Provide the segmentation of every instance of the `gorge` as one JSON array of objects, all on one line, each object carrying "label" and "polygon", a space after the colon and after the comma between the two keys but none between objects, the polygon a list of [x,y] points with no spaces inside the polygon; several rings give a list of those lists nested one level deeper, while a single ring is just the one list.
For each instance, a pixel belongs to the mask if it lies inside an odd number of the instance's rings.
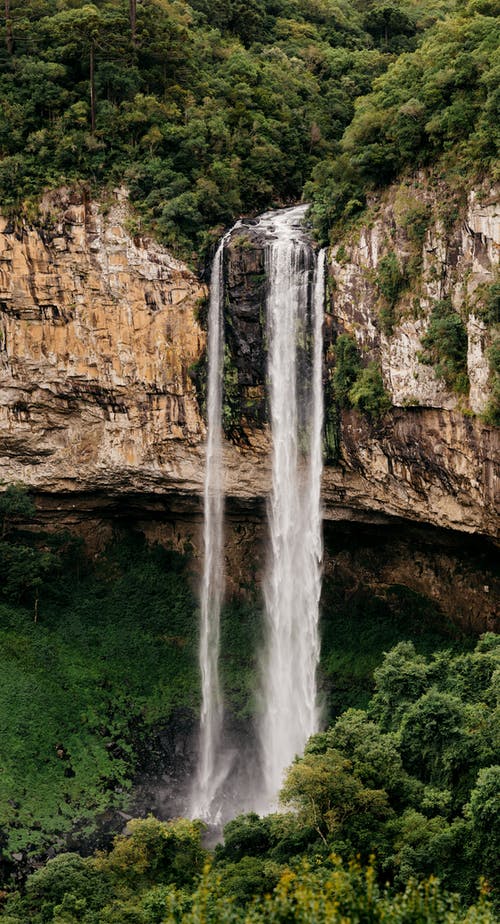
[{"label": "gorge", "polygon": [[499,572],[500,506],[500,0],[4,0],[0,16],[0,924],[454,924],[496,924],[500,919],[500,589]]},{"label": "gorge", "polygon": [[[420,317],[412,318],[411,291],[402,290],[397,303],[401,314],[390,337],[378,327],[381,298],[375,277],[391,247],[402,262],[415,248],[400,219],[414,190],[394,186],[377,205],[375,220],[325,255],[326,297],[324,324],[325,417],[328,451],[322,478],[324,557],[321,693],[329,715],[360,700],[352,671],[333,658],[338,641],[372,639],[366,613],[386,613],[404,632],[380,643],[382,652],[401,637],[417,637],[429,626],[452,636],[496,629],[497,429],[483,422],[478,410],[489,402],[488,330],[477,315],[468,321],[467,358],[476,413],[464,414],[453,391],[417,358],[437,289],[436,273],[457,301],[466,278],[471,302],[495,279],[498,235],[497,199],[472,194],[450,232],[430,220],[422,250]],[[76,193],[63,189],[45,202],[51,217],[50,235],[38,227],[3,224],[0,287],[2,346],[1,472],[4,482],[24,481],[37,503],[30,528],[50,532],[68,529],[84,538],[90,558],[103,568],[117,568],[108,543],[133,531],[189,557],[189,583],[196,587],[201,570],[205,422],[203,418],[206,335],[206,285],[151,239],[129,236],[127,195],[119,188],[105,211],[97,201],[81,201]],[[263,603],[252,596],[265,579],[267,534],[265,503],[273,480],[265,404],[265,249],[257,221],[249,219],[225,243],[223,458],[226,489],[225,562],[228,598],[241,601],[237,617],[221,614],[225,645],[223,689],[233,688],[228,713],[228,759],[232,760],[259,707],[250,696],[256,690]],[[178,782],[181,766],[195,774],[194,736],[198,703],[180,691],[159,724],[153,726],[152,760],[139,783],[138,811],[172,812],[172,794],[187,811],[185,785]],[[378,361],[392,406],[375,419],[353,406],[338,407],[330,392],[335,344],[345,333],[353,336],[365,361]],[[154,643],[169,672],[179,658],[187,673],[195,615],[176,629],[157,630]],[[241,747],[235,763],[243,787],[255,745],[254,738],[249,752]],[[50,615],[42,602],[39,634]],[[239,648],[227,651],[237,633]],[[75,744],[71,764],[78,768]]]}]

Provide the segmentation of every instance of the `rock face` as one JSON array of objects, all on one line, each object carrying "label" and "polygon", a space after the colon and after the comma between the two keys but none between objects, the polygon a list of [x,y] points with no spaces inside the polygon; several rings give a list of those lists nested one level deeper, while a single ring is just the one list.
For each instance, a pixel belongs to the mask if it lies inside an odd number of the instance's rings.
[{"label": "rock face", "polygon": [[[334,280],[333,315],[337,330],[353,333],[362,351],[380,359],[385,382],[394,405],[404,407],[414,405],[444,409],[467,408],[478,414],[484,411],[489,397],[490,370],[486,352],[491,342],[491,332],[481,316],[488,287],[497,282],[500,250],[500,189],[472,191],[465,202],[446,201],[447,190],[430,186],[423,174],[404,186],[392,187],[382,198],[374,203],[365,225],[332,249],[331,274]],[[433,306],[442,299],[449,299],[454,309],[467,319],[468,334],[467,367],[470,384],[468,401],[452,392],[431,366],[422,362],[422,337],[426,333]],[[382,264],[389,256],[394,258],[401,274],[393,327],[389,335],[381,321],[382,310],[389,306],[381,288],[380,275]],[[450,221],[449,209],[455,210]]]},{"label": "rock face", "polygon": [[106,209],[63,190],[43,203],[38,226],[17,228],[2,219],[0,226],[0,476],[4,481],[21,480],[45,492],[98,491],[144,491],[149,487],[181,491],[200,484],[201,461],[198,449],[204,430],[189,369],[202,352],[206,336],[195,319],[196,303],[206,292],[192,272],[150,240],[133,240],[126,230],[128,212],[125,192],[116,190],[114,201]]},{"label": "rock face", "polygon": [[[498,536],[498,515],[500,444],[498,428],[486,426],[477,415],[484,411],[491,397],[491,375],[487,352],[499,330],[500,317],[486,317],[485,304],[498,276],[500,245],[500,190],[472,191],[462,203],[422,175],[405,185],[393,187],[373,203],[365,225],[351,233],[332,249],[330,269],[332,284],[330,327],[335,335],[349,332],[355,339],[363,356],[380,364],[386,389],[395,408],[375,427],[368,427],[366,421],[351,412],[344,413],[341,425],[341,470],[327,476],[327,495],[345,489],[346,498],[356,499],[356,504],[460,530]],[[469,396],[455,394],[432,366],[422,361],[422,337],[427,332],[433,307],[446,298],[467,325],[467,370],[470,383]],[[381,268],[388,259],[394,259],[402,277],[392,310],[392,330],[384,329],[383,312],[388,306],[380,281]]]},{"label": "rock face", "polygon": [[[192,370],[203,365],[205,334],[197,319],[206,290],[190,270],[149,239],[133,239],[127,231],[128,209],[125,192],[119,190],[107,207],[62,190],[44,202],[37,226],[15,228],[4,220],[0,226],[0,478],[5,481],[22,480],[37,491],[48,519],[58,507],[74,522],[80,509],[86,518],[114,516],[119,509],[150,511],[155,518],[167,509],[188,516],[199,515],[203,478],[204,425]],[[394,407],[376,424],[352,409],[343,412],[338,421],[338,459],[324,470],[325,519],[385,524],[409,521],[492,537],[498,536],[498,430],[484,425],[476,414],[488,401],[490,374],[486,354],[492,335],[481,316],[485,288],[495,281],[500,247],[497,200],[472,193],[454,221],[435,215],[436,193],[422,181],[421,187],[395,187],[373,206],[367,225],[351,233],[330,252],[330,295],[325,322],[325,356],[327,370],[336,335],[347,331],[355,337],[364,358],[378,360]],[[251,221],[233,233],[225,256],[227,361],[225,372],[229,426],[225,454],[228,509],[240,516],[261,516],[270,480],[265,389],[265,268],[262,247]],[[419,357],[421,338],[436,298],[449,297],[460,312],[468,305],[468,365],[471,387],[469,399],[455,395]],[[398,300],[393,334],[384,333],[380,320],[381,296],[377,278],[381,260],[392,251],[403,269],[412,270]],[[416,239],[407,214],[423,214],[428,216]]]},{"label": "rock face", "polygon": [[[484,410],[491,395],[491,376],[487,353],[496,329],[480,318],[490,286],[497,280],[500,245],[500,210],[498,195],[472,193],[445,228],[441,199],[423,177],[412,185],[392,188],[372,206],[365,226],[352,232],[332,249],[330,257],[330,294],[325,327],[325,358],[328,376],[337,335],[347,332],[356,340],[364,364],[369,360],[378,362],[393,408],[375,423],[352,409],[338,414],[338,448],[336,464],[327,466],[324,475],[325,518],[334,519],[380,520],[395,517],[491,536],[498,536],[499,430],[483,423],[478,414]],[[249,454],[265,436],[265,363],[261,362],[265,347],[263,264],[259,229],[250,221],[235,230],[226,252],[226,336],[232,364],[232,406],[237,406]],[[467,366],[470,383],[469,397],[455,394],[430,364],[422,362],[422,338],[428,328],[433,306],[444,299],[467,321]],[[377,276],[388,257],[395,260],[401,278],[394,305],[392,330],[384,332],[383,309],[387,307]],[[244,475],[229,489],[244,495],[247,487]],[[249,412],[249,396],[256,410]]]}]

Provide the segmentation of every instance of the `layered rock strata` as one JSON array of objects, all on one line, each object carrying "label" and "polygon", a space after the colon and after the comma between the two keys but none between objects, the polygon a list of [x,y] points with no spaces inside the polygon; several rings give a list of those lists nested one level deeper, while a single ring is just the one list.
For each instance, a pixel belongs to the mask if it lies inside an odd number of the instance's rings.
[{"label": "layered rock strata", "polygon": [[126,229],[128,216],[126,193],[118,190],[107,208],[64,190],[44,201],[37,225],[17,227],[3,219],[0,225],[0,479],[22,481],[44,492],[101,491],[113,493],[134,490],[140,492],[158,486],[183,492],[199,488],[202,460],[198,449],[204,430],[189,370],[202,353],[206,336],[196,321],[197,303],[206,291],[192,272],[149,239],[132,239]]},{"label": "layered rock strata", "polygon": [[[129,236],[127,195],[119,189],[106,207],[65,190],[45,200],[36,226],[15,227],[4,220],[0,227],[0,479],[21,481],[70,510],[86,496],[85,507],[112,510],[127,497],[137,504],[165,497],[164,511],[199,511],[203,479],[204,425],[192,370],[203,366],[205,332],[197,321],[205,289],[193,273],[151,240]],[[330,264],[330,295],[325,327],[325,361],[339,332],[354,335],[364,357],[379,359],[393,408],[375,425],[354,410],[343,412],[338,425],[338,461],[324,472],[325,518],[387,524],[395,518],[493,537],[498,536],[498,429],[484,425],[476,413],[488,401],[490,377],[486,356],[492,333],[472,308],[497,272],[499,241],[498,209],[493,200],[471,194],[461,217],[446,231],[441,219],[431,216],[417,250],[404,219],[418,192],[397,186],[375,206],[369,223],[333,249]],[[230,421],[225,456],[228,505],[241,511],[261,509],[270,484],[265,391],[265,268],[257,228],[251,222],[234,232],[226,254],[227,417]],[[435,297],[449,295],[457,309],[469,300],[469,373],[471,385],[469,409],[418,359],[422,335]],[[400,295],[394,332],[389,336],[381,331],[377,266],[390,249],[402,264],[412,256],[419,269],[413,283]],[[418,193],[429,206],[433,194],[425,185]]]},{"label": "layered rock strata", "polygon": [[[500,445],[498,428],[485,424],[481,417],[491,397],[492,376],[487,355],[499,327],[483,320],[485,299],[498,278],[500,243],[500,205],[496,191],[472,192],[451,220],[446,217],[442,198],[423,176],[404,186],[393,187],[371,205],[365,224],[352,230],[330,252],[328,305],[325,320],[325,386],[332,368],[336,336],[347,333],[356,341],[363,364],[374,360],[380,367],[393,408],[375,423],[352,409],[337,415],[336,462],[325,469],[323,486],[326,519],[356,519],[379,522],[395,517],[496,537],[499,529]],[[265,403],[265,281],[260,228],[252,221],[237,228],[227,249],[226,279],[228,290],[226,325],[230,350],[228,412],[241,420],[240,442],[248,442],[246,459],[264,437]],[[470,388],[468,396],[456,394],[422,357],[423,341],[435,304],[445,299],[467,322],[467,366]],[[400,289],[394,301],[392,330],[383,331],[382,310],[388,305],[381,291],[379,277],[383,260],[393,258],[401,276]],[[242,470],[233,482],[230,465],[230,491],[240,495],[252,490]],[[416,215],[422,224],[415,233]]]}]

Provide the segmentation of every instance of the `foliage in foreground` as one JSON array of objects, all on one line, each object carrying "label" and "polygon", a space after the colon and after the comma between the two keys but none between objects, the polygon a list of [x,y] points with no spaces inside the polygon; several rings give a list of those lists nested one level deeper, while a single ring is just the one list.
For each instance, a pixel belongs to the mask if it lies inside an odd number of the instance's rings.
[{"label": "foliage in foreground", "polygon": [[356,860],[346,864],[337,856],[298,861],[278,868],[276,884],[268,893],[245,902],[229,892],[223,875],[207,861],[207,855],[201,845],[201,825],[183,820],[165,823],[149,819],[131,822],[126,836],[118,836],[110,853],[84,859],[75,854],[63,854],[29,877],[25,894],[11,896],[0,919],[7,924],[88,924],[246,924],[327,924],[354,924],[361,921],[367,924],[493,924],[495,918],[484,892],[475,905],[464,910],[456,896],[448,894],[434,877],[420,883],[411,880],[399,893],[379,885],[376,869],[372,863],[364,867]]},{"label": "foliage in foreground", "polygon": [[162,924],[173,924],[181,919],[186,924],[261,924],[286,924],[291,921],[300,924],[346,924],[389,922],[398,924],[494,924],[493,910],[482,897],[478,904],[467,909],[461,908],[458,899],[442,890],[438,881],[432,878],[421,883],[410,881],[404,890],[395,894],[378,886],[375,868],[371,865],[364,868],[355,861],[345,865],[333,854],[330,862],[314,863],[305,862],[283,872],[273,892],[255,900],[245,909],[221,893],[221,879],[206,874],[193,898],[190,911],[179,916],[177,907],[170,908]]},{"label": "foliage in foreground", "polygon": [[456,655],[444,650],[429,658],[417,654],[412,643],[401,642],[391,650],[375,673],[376,689],[367,710],[350,709],[340,715],[328,731],[312,737],[303,756],[290,769],[280,798],[294,813],[260,819],[254,815],[242,816],[225,827],[225,844],[216,850],[217,863],[233,864],[232,873],[245,861],[245,877],[250,875],[249,857],[254,857],[254,884],[270,873],[265,864],[303,855],[326,857],[332,851],[348,860],[359,855],[365,863],[374,851],[381,874],[402,889],[410,879],[438,875],[444,885],[472,901],[481,874],[498,899],[499,884],[497,858],[500,852],[500,768],[498,764],[499,714],[500,638],[486,634],[473,652]]},{"label": "foliage in foreground", "polygon": [[[489,901],[498,903],[498,857],[500,849],[500,768],[498,764],[500,639],[490,634],[481,639],[472,653],[455,655],[445,650],[430,658],[417,654],[410,642],[396,645],[376,672],[376,690],[367,710],[349,709],[325,732],[312,737],[303,756],[290,768],[281,797],[289,811],[260,818],[255,814],[242,815],[229,823],[209,865],[201,844],[202,824],[181,820],[164,824],[152,818],[130,823],[126,834],[118,836],[110,853],[84,859],[75,854],[61,854],[28,878],[25,894],[10,894],[1,920],[9,924],[174,924],[278,922],[400,922],[404,924],[492,924],[496,919]],[[480,903],[468,909],[462,903],[475,901],[482,876]]]}]

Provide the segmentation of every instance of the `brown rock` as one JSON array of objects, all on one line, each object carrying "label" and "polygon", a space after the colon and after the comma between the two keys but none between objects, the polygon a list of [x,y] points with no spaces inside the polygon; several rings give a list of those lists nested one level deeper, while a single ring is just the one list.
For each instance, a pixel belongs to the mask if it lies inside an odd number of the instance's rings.
[{"label": "brown rock", "polygon": [[0,224],[0,387],[2,395],[0,414],[0,476],[4,481],[21,480],[44,491],[105,490],[113,493],[155,485],[160,490],[199,488],[201,464],[198,447],[205,431],[188,371],[204,348],[205,336],[195,318],[195,306],[205,289],[189,269],[149,239],[132,239],[126,229],[128,213],[125,193],[120,190],[107,214],[95,203],[86,203],[63,191],[44,203],[46,223],[51,216],[51,233],[47,232],[42,214],[40,227],[24,227],[15,233],[4,219]]}]

